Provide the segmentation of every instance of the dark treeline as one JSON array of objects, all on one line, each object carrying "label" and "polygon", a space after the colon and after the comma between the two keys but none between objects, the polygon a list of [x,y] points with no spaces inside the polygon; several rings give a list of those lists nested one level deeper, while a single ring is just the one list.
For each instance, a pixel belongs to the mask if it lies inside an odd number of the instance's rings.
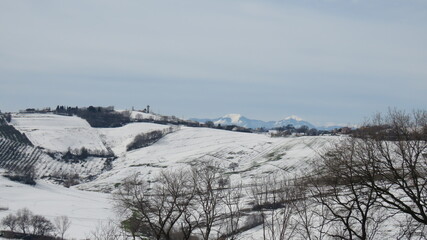
[{"label": "dark treeline", "polygon": [[57,106],[54,112],[57,114],[72,116],[72,115],[76,115],[88,121],[89,124],[93,127],[104,128],[115,127],[119,127],[125,125],[130,122],[130,112],[116,112],[113,107],[97,107],[91,106],[82,108],[74,107]]},{"label": "dark treeline", "polygon": [[[347,127],[338,128],[330,131],[326,130],[319,130],[315,128],[309,128],[309,127],[305,125],[298,127],[293,126],[292,124],[287,124],[289,125],[274,128],[272,129],[271,136],[276,137],[281,137],[293,135],[315,136],[324,135],[350,134],[354,131],[351,128]],[[265,129],[261,129],[258,131],[268,131]]]},{"label": "dark treeline", "polygon": [[134,139],[132,142],[127,145],[126,150],[129,151],[149,146],[153,144],[162,138],[166,135],[173,132],[173,128],[169,127],[168,129],[160,130],[155,130],[150,132],[138,134]]}]

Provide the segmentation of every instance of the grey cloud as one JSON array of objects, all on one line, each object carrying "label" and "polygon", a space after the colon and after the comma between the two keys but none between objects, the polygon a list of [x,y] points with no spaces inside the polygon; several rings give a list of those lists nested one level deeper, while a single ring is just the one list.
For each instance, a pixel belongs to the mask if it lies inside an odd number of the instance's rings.
[{"label": "grey cloud", "polygon": [[[22,85],[37,82],[41,85],[55,82],[59,92],[61,84],[74,92],[66,98],[59,93],[55,99],[81,103],[101,102],[109,96],[103,92],[115,91],[117,98],[112,101],[125,106],[134,101],[157,101],[163,105],[162,109],[174,111],[178,106],[168,106],[174,98],[200,112],[204,103],[216,110],[209,112],[234,111],[257,111],[256,99],[268,107],[263,114],[275,118],[288,114],[305,115],[323,121],[333,121],[319,113],[318,108],[333,111],[327,105],[334,105],[342,115],[360,118],[371,112],[363,112],[375,100],[377,109],[386,106],[418,106],[423,99],[421,95],[427,88],[427,51],[426,4],[420,1],[349,1],[266,1],[219,1],[4,1],[0,3],[0,73],[1,93],[18,102]],[[92,97],[87,97],[89,90],[81,90],[81,101],[72,101],[78,96],[78,89],[85,84],[92,87],[100,83],[105,85]],[[126,95],[133,85],[132,95],[148,86],[162,99],[151,92],[140,98]],[[8,108],[8,104],[0,96],[1,108]],[[231,96],[233,90],[239,101],[231,102]],[[351,120],[337,114],[334,118]],[[191,108],[179,110],[191,114]],[[68,82],[73,82],[80,87],[72,87]],[[199,104],[190,101],[192,95]],[[172,93],[163,94],[164,88]],[[40,93],[47,87],[40,86]],[[177,87],[181,91],[173,92]],[[13,84],[21,81],[21,85]]]}]

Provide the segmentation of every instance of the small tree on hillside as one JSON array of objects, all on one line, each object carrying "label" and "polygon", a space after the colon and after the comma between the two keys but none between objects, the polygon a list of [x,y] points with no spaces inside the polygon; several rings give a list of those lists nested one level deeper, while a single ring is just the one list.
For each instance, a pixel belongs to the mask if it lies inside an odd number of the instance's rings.
[{"label": "small tree on hillside", "polygon": [[29,228],[31,224],[31,219],[33,215],[31,211],[28,209],[27,208],[23,208],[23,209],[18,210],[16,215],[17,221],[17,226],[20,231],[25,234],[29,232]]},{"label": "small tree on hillside", "polygon": [[312,194],[315,200],[326,208],[330,214],[326,217],[329,222],[333,223],[335,227],[335,231],[329,231],[328,235],[335,238],[348,239],[360,239],[364,240],[371,239],[375,239],[377,233],[388,216],[380,206],[378,200],[378,195],[372,189],[361,184],[361,178],[356,169],[366,167],[352,157],[354,153],[350,148],[348,151],[331,151],[325,154],[319,164],[314,168],[317,170],[310,181]]},{"label": "small tree on hillside", "polygon": [[239,232],[240,221],[242,217],[242,213],[241,208],[243,195],[242,191],[243,187],[242,183],[235,185],[230,184],[227,189],[224,190],[224,194],[222,200],[222,204],[224,204],[226,217],[225,222],[225,235],[228,236],[227,240],[233,240],[237,239]]},{"label": "small tree on hillside", "polygon": [[64,236],[67,231],[71,225],[71,220],[66,216],[57,216],[59,217],[55,217],[54,222],[54,224],[57,234],[62,238],[60,239],[64,239]]},{"label": "small tree on hillside", "polygon": [[292,217],[294,213],[295,209],[293,202],[301,197],[296,194],[298,193],[293,185],[281,175],[274,175],[266,178],[255,179],[251,186],[250,192],[254,202],[253,210],[258,211],[261,218],[263,237],[264,240],[278,240],[291,239],[294,237],[296,228],[295,223]]},{"label": "small tree on hillside", "polygon": [[46,218],[43,216],[39,215],[35,215],[31,217],[30,223],[32,227],[32,234],[42,236],[44,236],[48,234],[54,230],[55,229],[53,224]]},{"label": "small tree on hillside", "polygon": [[9,228],[9,230],[13,232],[16,228],[18,223],[17,222],[17,217],[12,214],[10,214],[8,215],[2,219],[2,225]]},{"label": "small tree on hillside", "polygon": [[[138,228],[136,220],[149,230],[142,232],[146,237],[151,237],[158,240],[163,239],[169,240],[174,239],[173,234],[175,229],[178,228],[178,221],[184,216],[186,216],[187,211],[194,197],[194,188],[189,174],[183,170],[178,172],[162,172],[158,178],[156,183],[152,185],[147,182],[142,180],[139,175],[134,175],[126,179],[115,196],[116,202],[119,209],[123,210],[129,214],[130,212],[131,217],[122,222],[123,227],[134,235],[143,230]],[[186,231],[185,239],[190,238],[191,232],[194,228],[188,228],[182,225]]]},{"label": "small tree on hillside", "polygon": [[205,126],[209,128],[212,128],[216,125],[211,121],[206,121],[205,124]]},{"label": "small tree on hillside", "polygon": [[88,239],[95,240],[118,240],[125,239],[121,230],[115,223],[110,220],[111,221],[105,222],[100,222],[97,226],[95,230],[91,232],[89,237],[88,238]]}]

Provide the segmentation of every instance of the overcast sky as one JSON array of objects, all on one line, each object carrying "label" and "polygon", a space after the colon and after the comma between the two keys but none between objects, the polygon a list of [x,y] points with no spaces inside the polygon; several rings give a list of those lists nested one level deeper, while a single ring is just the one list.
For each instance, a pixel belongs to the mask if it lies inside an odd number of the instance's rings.
[{"label": "overcast sky", "polygon": [[164,1],[160,0],[108,1],[104,0],[36,1],[0,0],[0,111],[15,111],[29,107],[54,107],[58,105],[83,106],[94,105],[101,106],[114,105],[116,109],[143,108],[149,103],[155,112],[182,117],[217,117],[230,113],[240,113],[250,118],[265,120],[278,120],[290,115],[296,115],[315,124],[342,123],[358,124],[376,112],[384,112],[390,107],[407,110],[427,108],[427,0],[259,0],[194,0]]}]

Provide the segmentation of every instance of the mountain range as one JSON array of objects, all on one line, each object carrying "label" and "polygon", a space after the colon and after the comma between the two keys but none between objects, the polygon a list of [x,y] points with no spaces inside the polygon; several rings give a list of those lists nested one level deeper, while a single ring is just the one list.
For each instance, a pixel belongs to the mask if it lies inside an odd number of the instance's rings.
[{"label": "mountain range", "polygon": [[278,127],[286,126],[292,124],[296,129],[304,125],[310,128],[315,128],[319,130],[329,130],[342,127],[343,126],[330,126],[326,127],[320,126],[316,126],[307,121],[304,120],[294,115],[290,116],[278,121],[264,121],[260,120],[250,119],[239,114],[228,114],[222,117],[211,119],[193,118],[189,120],[191,120],[203,123],[211,121],[215,124],[228,125],[235,125],[243,127],[255,129],[258,128],[263,128],[270,129]]},{"label": "mountain range", "polygon": [[265,121],[253,119],[248,118],[239,114],[228,114],[224,116],[217,118],[191,118],[191,120],[203,123],[211,121],[216,125],[220,124],[223,125],[235,125],[247,128],[251,128],[254,129],[259,128],[263,128],[270,129],[278,127],[283,127],[292,124],[296,129],[304,125],[310,128],[315,128],[319,130],[330,130],[343,127],[344,126],[326,126],[328,127],[321,126],[317,126],[294,115],[290,116],[278,121]]}]

